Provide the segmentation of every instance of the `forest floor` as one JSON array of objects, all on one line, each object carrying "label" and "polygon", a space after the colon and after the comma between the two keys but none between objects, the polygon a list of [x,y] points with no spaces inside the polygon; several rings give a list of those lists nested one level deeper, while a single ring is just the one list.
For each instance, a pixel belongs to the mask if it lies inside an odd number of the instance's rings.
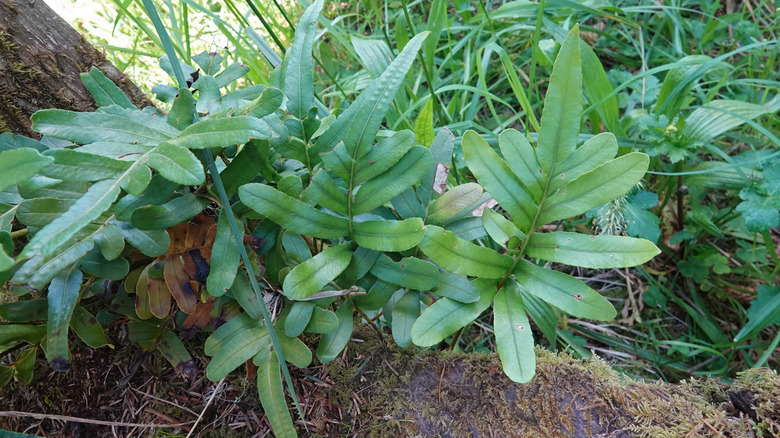
[{"label": "forest floor", "polygon": [[[510,382],[503,374],[495,354],[416,351],[385,346],[371,330],[357,329],[351,344],[331,365],[291,370],[308,430],[297,420],[300,435],[312,437],[417,436],[482,437],[518,436],[580,437],[699,436],[742,437],[777,436],[780,432],[780,377],[766,368],[743,373],[731,386],[713,379],[689,380],[675,384],[637,382],[619,374],[601,359],[577,360],[568,355],[537,350],[537,376],[525,386]],[[161,356],[138,351],[123,338],[121,326],[110,332],[118,348],[93,350],[83,348],[75,349],[70,372],[53,373],[41,359],[36,379],[30,386],[12,385],[0,396],[0,428],[33,436],[73,438],[132,437],[212,437],[241,438],[273,436],[258,399],[250,368],[215,383],[205,379],[205,356],[193,355],[199,370],[190,379],[178,374]]]}]

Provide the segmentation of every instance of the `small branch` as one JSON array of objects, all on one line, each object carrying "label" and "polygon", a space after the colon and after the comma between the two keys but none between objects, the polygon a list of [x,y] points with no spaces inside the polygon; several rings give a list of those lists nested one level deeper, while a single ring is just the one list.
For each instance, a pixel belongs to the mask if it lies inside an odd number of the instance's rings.
[{"label": "small branch", "polygon": [[210,396],[208,401],[195,422],[192,427],[192,428],[187,435],[186,438],[190,438],[196,429],[197,426],[202,419],[205,413],[215,398],[217,394],[221,389],[225,378],[223,377],[218,383],[216,387]]},{"label": "small branch", "polygon": [[387,345],[382,332],[376,325],[373,320],[369,317],[357,306],[355,304],[349,296],[345,297],[352,303],[353,307],[361,316],[372,328],[378,335],[383,344]]},{"label": "small branch", "polygon": [[0,417],[27,417],[42,420],[49,419],[69,422],[73,422],[97,425],[124,427],[157,428],[178,428],[188,426],[194,423],[191,421],[182,423],[170,424],[155,424],[131,423],[108,421],[84,418],[70,416],[14,411],[0,411]]},{"label": "small branch", "polygon": [[463,327],[461,327],[453,336],[452,340],[448,348],[449,351],[454,351],[454,349],[458,342],[463,331]]}]

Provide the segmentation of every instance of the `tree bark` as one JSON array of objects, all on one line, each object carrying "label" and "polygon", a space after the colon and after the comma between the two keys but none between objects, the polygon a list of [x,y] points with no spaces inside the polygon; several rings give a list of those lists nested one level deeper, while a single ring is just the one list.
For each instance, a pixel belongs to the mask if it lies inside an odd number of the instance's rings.
[{"label": "tree bark", "polygon": [[30,117],[37,109],[56,108],[80,111],[90,111],[96,108],[95,103],[81,82],[79,73],[86,72],[94,66],[99,69],[128,95],[133,103],[140,107],[151,105],[150,100],[94,47],[41,0],[0,0],[0,132],[9,132],[37,138],[37,134],[31,129]]}]

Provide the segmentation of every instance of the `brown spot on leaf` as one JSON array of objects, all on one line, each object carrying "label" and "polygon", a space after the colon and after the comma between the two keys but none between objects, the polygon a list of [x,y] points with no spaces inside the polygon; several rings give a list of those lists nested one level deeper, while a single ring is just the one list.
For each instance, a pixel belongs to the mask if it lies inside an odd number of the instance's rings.
[{"label": "brown spot on leaf", "polygon": [[434,179],[433,186],[433,190],[439,194],[443,194],[446,189],[446,183],[449,172],[449,167],[448,167],[442,163],[437,163]]}]

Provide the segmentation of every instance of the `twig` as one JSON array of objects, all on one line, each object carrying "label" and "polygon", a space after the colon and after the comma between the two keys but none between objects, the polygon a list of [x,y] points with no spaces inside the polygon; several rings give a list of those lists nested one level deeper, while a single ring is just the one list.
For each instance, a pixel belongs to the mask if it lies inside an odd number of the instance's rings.
[{"label": "twig", "polygon": [[[162,413],[150,407],[147,407],[143,410],[146,412],[155,415],[161,419],[169,421],[169,423],[176,423],[180,421],[168,415]],[[188,432],[191,428],[191,426],[182,426],[182,429],[188,430]]]},{"label": "twig", "polygon": [[441,373],[438,385],[438,403],[441,404],[441,391],[443,378],[445,373],[446,365],[442,367]]},{"label": "twig", "polygon": [[197,416],[198,414],[192,410],[186,407],[171,401],[156,397],[151,394],[144,392],[130,386],[129,386],[131,390],[157,401],[170,405],[187,412],[193,415]]},{"label": "twig", "polygon": [[346,296],[347,300],[353,305],[353,307],[370,326],[375,332],[379,337],[381,342],[385,345],[387,344],[385,340],[381,330],[377,327],[373,320],[364,313],[362,309],[355,305],[350,296]]},{"label": "twig", "polygon": [[704,419],[702,419],[702,423],[703,422],[705,426],[714,432],[720,437],[724,437],[724,436],[721,432],[716,429],[711,425]]},{"label": "twig", "polygon": [[10,233],[12,239],[16,239],[26,235],[30,232],[28,228],[24,228]]},{"label": "twig", "polygon": [[221,390],[222,385],[226,377],[223,377],[218,383],[216,388],[215,388],[205,406],[196,420],[193,425],[192,428],[187,435],[186,438],[190,438],[195,431],[197,426],[202,419],[205,413],[215,398],[217,393]]},{"label": "twig", "polygon": [[127,427],[156,428],[174,428],[187,426],[193,423],[192,421],[174,424],[156,424],[130,423],[100,420],[61,415],[45,414],[17,411],[0,411],[0,417],[28,417],[42,420],[49,419],[70,422],[74,422],[98,425],[110,426]]}]

